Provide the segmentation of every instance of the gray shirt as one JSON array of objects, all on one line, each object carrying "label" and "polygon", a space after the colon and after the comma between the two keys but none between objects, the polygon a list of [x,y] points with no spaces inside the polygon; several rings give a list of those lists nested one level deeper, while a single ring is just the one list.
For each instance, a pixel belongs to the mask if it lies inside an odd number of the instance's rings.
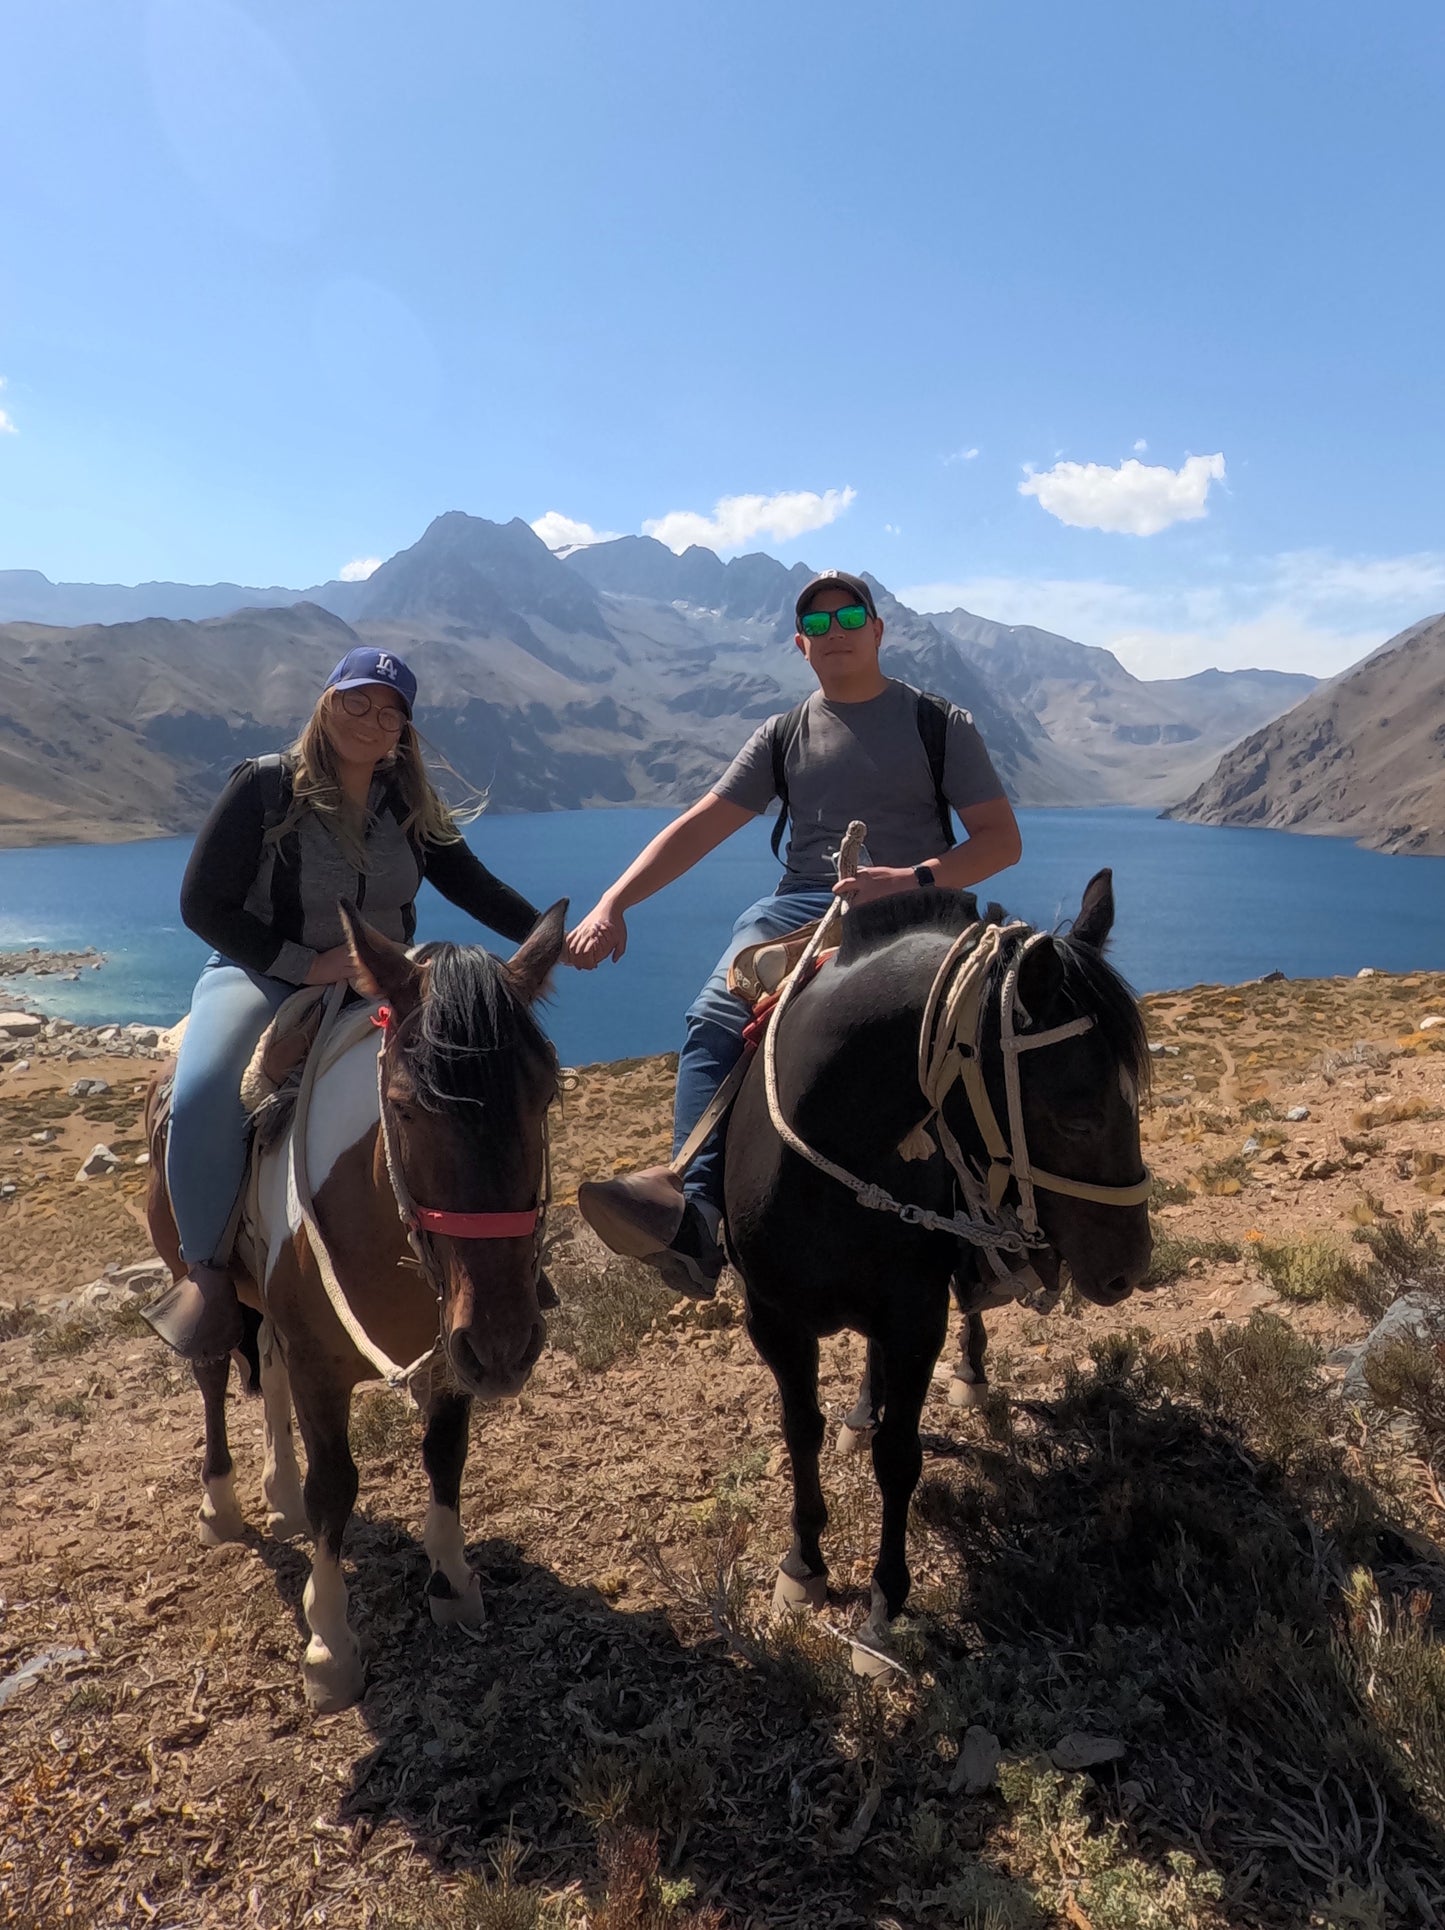
[{"label": "gray shirt", "polygon": [[[880,695],[860,703],[831,703],[816,691],[809,699],[785,764],[791,822],[785,884],[830,884],[837,874],[832,858],[851,819],[867,823],[867,861],[884,866],[914,865],[939,855],[941,840],[932,776],[917,724],[917,693],[907,685],[892,679]],[[959,811],[1005,794],[969,712],[951,705],[946,729],[943,789],[948,802]],[[754,733],[713,788],[714,795],[761,814],[776,796],[771,751],[772,719]]]}]

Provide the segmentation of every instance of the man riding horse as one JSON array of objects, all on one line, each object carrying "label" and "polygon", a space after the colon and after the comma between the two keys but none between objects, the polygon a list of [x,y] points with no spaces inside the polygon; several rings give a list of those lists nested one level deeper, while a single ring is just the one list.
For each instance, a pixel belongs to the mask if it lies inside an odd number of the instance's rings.
[{"label": "man riding horse", "polygon": [[[682,875],[777,798],[790,825],[784,875],[775,889],[740,914],[724,953],[688,1012],[675,1095],[674,1156],[683,1148],[742,1054],[749,1007],[728,987],[729,969],[740,953],[764,940],[778,939],[822,917],[838,897],[858,904],[930,887],[969,888],[1016,863],[1022,849],[1016,819],[969,713],[885,675],[878,660],[884,630],[871,589],[863,578],[831,569],[810,580],[796,600],[796,643],[820,687],[792,712],[771,718],[753,734],[713,789],[649,843],[568,937],[567,959],[584,970],[623,956],[627,943],[626,912]],[[643,1255],[675,1291],[710,1298],[722,1268],[722,1133],[714,1129],[686,1169],[680,1218],[667,1244]],[[640,1176],[592,1183],[581,1195],[582,1210],[609,1244],[640,1254],[658,1220],[656,1189]],[[848,823],[859,818],[868,826],[868,848],[855,877],[838,877],[837,857]],[[956,812],[966,836],[954,844],[950,811]]]}]

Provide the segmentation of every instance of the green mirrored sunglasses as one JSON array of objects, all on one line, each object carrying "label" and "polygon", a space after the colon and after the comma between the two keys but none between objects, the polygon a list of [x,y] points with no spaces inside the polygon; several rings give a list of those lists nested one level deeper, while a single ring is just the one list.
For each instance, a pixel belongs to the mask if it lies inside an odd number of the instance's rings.
[{"label": "green mirrored sunglasses", "polygon": [[801,619],[802,633],[812,638],[818,638],[827,634],[835,619],[840,629],[847,631],[858,631],[869,621],[869,612],[862,603],[842,607],[835,611],[824,611],[814,610],[806,612]]}]

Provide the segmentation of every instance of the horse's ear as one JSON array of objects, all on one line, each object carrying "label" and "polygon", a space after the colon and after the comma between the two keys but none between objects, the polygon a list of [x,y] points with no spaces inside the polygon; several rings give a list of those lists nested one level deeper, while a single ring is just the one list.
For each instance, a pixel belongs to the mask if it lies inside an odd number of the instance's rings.
[{"label": "horse's ear", "polygon": [[355,905],[343,898],[338,904],[347,943],[356,967],[355,984],[367,997],[388,1001],[397,1019],[403,1018],[421,1002],[423,971],[408,955],[406,950],[364,923]]},{"label": "horse's ear", "polygon": [[1063,966],[1052,938],[1047,938],[1044,942],[1031,945],[1022,962],[1017,987],[1018,997],[1027,1013],[1036,1014],[1046,1011],[1063,984]]},{"label": "horse's ear", "polygon": [[1106,868],[1096,873],[1086,886],[1080,912],[1072,927],[1072,936],[1082,943],[1102,952],[1113,927],[1115,912],[1111,870]]},{"label": "horse's ear", "polygon": [[568,899],[558,901],[542,914],[529,934],[506,964],[505,969],[520,998],[528,1005],[547,994],[551,975],[559,960],[563,949]]}]

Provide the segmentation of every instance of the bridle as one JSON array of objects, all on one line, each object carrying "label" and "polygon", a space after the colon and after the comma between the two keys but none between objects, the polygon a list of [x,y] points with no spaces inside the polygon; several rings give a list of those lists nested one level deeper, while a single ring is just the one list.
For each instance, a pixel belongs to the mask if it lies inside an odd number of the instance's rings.
[{"label": "bridle", "polygon": [[434,1246],[433,1235],[460,1240],[497,1240],[531,1238],[534,1243],[534,1269],[541,1272],[547,1210],[551,1199],[550,1137],[545,1115],[542,1123],[543,1169],[537,1198],[530,1208],[497,1212],[465,1212],[417,1206],[405,1178],[386,1095],[387,1047],[398,1044],[399,1032],[391,1006],[382,1003],[371,1020],[383,1035],[377,1057],[378,1100],[381,1138],[388,1177],[412,1253],[440,1303],[444,1294],[445,1276]]},{"label": "bridle", "polygon": [[[776,1050],[780,1022],[793,995],[807,979],[814,954],[833,935],[825,918],[784,987],[763,1041],[765,1088],[772,1124],[787,1147],[850,1190],[863,1207],[896,1215],[903,1223],[949,1234],[983,1250],[993,1273],[1003,1280],[1014,1276],[1000,1255],[1023,1255],[1048,1243],[1037,1216],[1036,1191],[1041,1190],[1121,1208],[1139,1206],[1149,1198],[1151,1175],[1124,1186],[1072,1180],[1034,1166],[1027,1145],[1019,1065],[1022,1055],[1086,1033],[1096,1022],[1086,1014],[1041,1032],[1019,1031],[1030,1019],[1017,990],[1022,964],[1035,946],[1053,941],[1018,922],[1003,926],[975,920],[953,943],[933,979],[919,1030],[918,1083],[930,1110],[898,1149],[906,1159],[925,1159],[941,1147],[956,1177],[963,1204],[950,1216],[894,1198],[885,1188],[858,1178],[802,1140],[784,1116],[777,1089]],[[1030,933],[1006,964],[999,1003],[999,1049],[1002,1055],[1008,1132],[1000,1126],[982,1071],[983,1032],[991,974],[1007,940]],[[943,1102],[954,1087],[961,1085],[986,1155],[986,1165],[966,1155],[944,1118]],[[1017,1191],[1017,1208],[1007,1207],[1004,1198],[1011,1184]]]},{"label": "bridle", "polygon": [[403,1390],[422,1408],[447,1352],[441,1327],[446,1277],[434,1244],[436,1236],[464,1239],[533,1238],[535,1269],[540,1276],[546,1211],[551,1195],[550,1153],[545,1117],[543,1123],[543,1173],[538,1198],[531,1208],[509,1213],[462,1214],[417,1207],[410,1194],[395,1143],[385,1092],[386,1049],[398,1034],[390,1008],[383,1006],[372,1018],[384,1035],[377,1051],[380,1134],[390,1184],[412,1252],[437,1301],[437,1332],[427,1349],[408,1365],[395,1362],[366,1332],[350,1305],[316,1215],[305,1154],[311,1096],[323,1056],[322,1045],[338,1015],[346,993],[344,984],[328,988],[321,1024],[306,1060],[290,1128],[287,1161],[287,1213],[291,1225],[302,1224],[326,1297],[344,1333],[363,1360],[392,1387]]}]

